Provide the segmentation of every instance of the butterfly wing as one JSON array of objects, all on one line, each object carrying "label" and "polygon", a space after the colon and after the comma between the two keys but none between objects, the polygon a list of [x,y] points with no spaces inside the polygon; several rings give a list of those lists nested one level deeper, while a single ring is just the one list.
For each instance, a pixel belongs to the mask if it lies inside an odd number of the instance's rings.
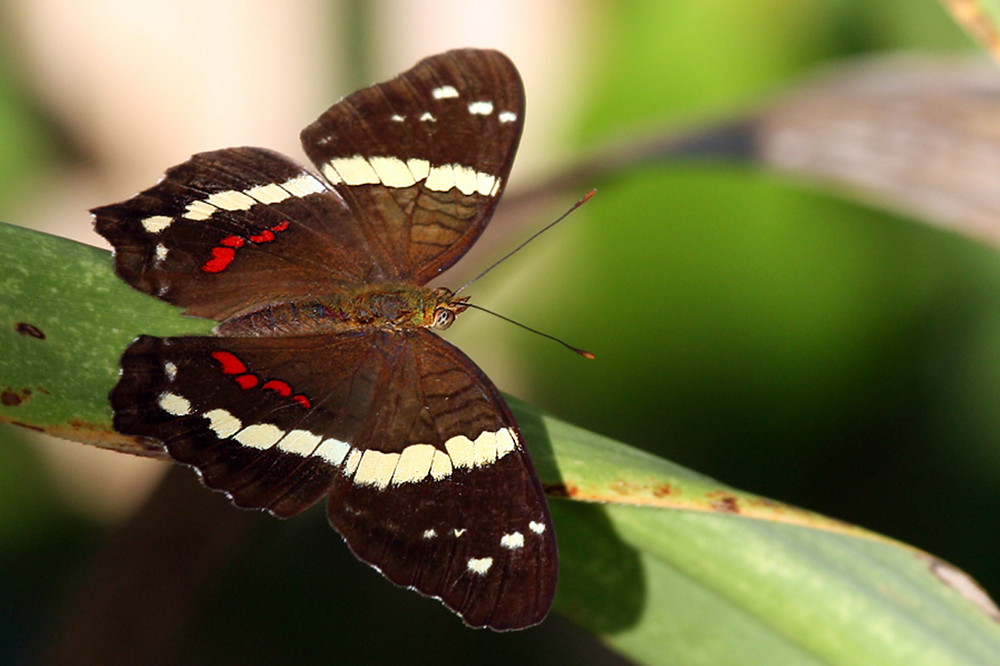
[{"label": "butterfly wing", "polygon": [[223,490],[240,506],[265,508],[282,517],[297,514],[329,492],[329,519],[355,553],[393,581],[440,599],[471,625],[505,629],[523,628],[543,620],[556,590],[557,550],[545,498],[510,412],[496,388],[464,354],[434,334],[422,329],[403,334],[383,332],[287,338],[156,338],[143,335],[130,346],[122,358],[123,377],[111,395],[117,431],[162,439],[174,458],[198,468],[207,486]]},{"label": "butterfly wing", "polygon": [[[385,277],[366,237],[341,197],[320,179],[282,155],[259,148],[236,148],[198,154],[188,161],[168,170],[161,182],[123,202],[93,209],[96,230],[115,247],[116,272],[135,288],[185,308],[189,314],[222,320],[255,306],[307,297],[313,293]],[[256,277],[253,290],[246,287]]]},{"label": "butterfly wing", "polygon": [[302,132],[303,147],[310,159],[356,212],[383,266],[390,267],[400,280],[424,284],[450,266],[468,250],[488,223],[507,180],[522,129],[524,109],[524,90],[514,65],[502,54],[495,51],[464,49],[427,58],[393,80],[360,90],[342,99]]},{"label": "butterfly wing", "polygon": [[[506,182],[522,128],[523,90],[514,65],[499,52],[468,49],[430,57],[394,80],[356,92],[334,105],[302,133],[303,147],[330,183],[326,183],[283,155],[259,148],[228,149],[200,154],[168,170],[161,182],[126,201],[93,209],[96,230],[115,247],[117,274],[138,289],[185,308],[189,314],[224,320],[257,306],[304,298],[348,285],[392,281],[424,283],[454,263],[483,232]],[[250,276],[267,276],[246,290]]]},{"label": "butterfly wing", "polygon": [[[335,476],[328,507],[330,521],[360,558],[372,564],[393,582],[441,599],[471,626],[488,626],[496,630],[519,629],[539,623],[548,612],[556,589],[557,549],[546,500],[513,418],[495,386],[462,352],[432,333],[422,329],[404,341],[391,339],[391,371],[376,391],[371,433],[353,476]],[[407,445],[396,459],[383,455],[382,433],[392,432],[404,442],[432,442],[434,449]],[[418,482],[395,482],[421,476]]]}]

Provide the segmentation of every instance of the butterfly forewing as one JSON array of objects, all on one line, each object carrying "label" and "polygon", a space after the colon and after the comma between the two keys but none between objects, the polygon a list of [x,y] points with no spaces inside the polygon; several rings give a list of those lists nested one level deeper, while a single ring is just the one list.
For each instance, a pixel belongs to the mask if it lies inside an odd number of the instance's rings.
[{"label": "butterfly forewing", "polygon": [[[117,431],[162,440],[173,458],[198,469],[206,486],[226,492],[238,506],[266,509],[282,517],[296,515],[329,494],[328,517],[354,552],[395,582],[439,598],[471,625],[513,630],[541,622],[553,602],[558,552],[545,498],[513,418],[496,388],[465,355],[418,323],[399,323],[390,313],[435,292],[419,287],[462,256],[488,223],[509,173],[523,121],[523,93],[517,72],[506,57],[493,51],[461,50],[427,59],[397,78],[347,96],[302,133],[304,149],[323,175],[317,176],[281,155],[255,147],[202,153],[168,171],[161,182],[129,200],[94,210],[97,230],[115,246],[117,273],[138,289],[220,322],[217,337],[137,338],[123,354],[121,378],[110,396]],[[340,310],[340,296],[365,302]]]},{"label": "butterfly forewing", "polygon": [[523,125],[524,93],[518,73],[506,56],[494,51],[463,50],[428,58],[394,80],[355,92],[341,100],[302,132],[302,144],[308,156],[363,220],[367,230],[376,236],[386,264],[394,267],[399,277],[423,284],[453,264],[469,248],[485,227],[506,184]]},{"label": "butterfly forewing", "polygon": [[[202,153],[168,171],[160,183],[127,201],[94,209],[96,230],[114,245],[117,273],[138,289],[185,308],[189,314],[222,320],[255,305],[303,297],[335,287],[384,278],[366,236],[341,198],[320,179],[282,155],[261,148],[241,148]],[[247,275],[269,276],[247,290]]]}]

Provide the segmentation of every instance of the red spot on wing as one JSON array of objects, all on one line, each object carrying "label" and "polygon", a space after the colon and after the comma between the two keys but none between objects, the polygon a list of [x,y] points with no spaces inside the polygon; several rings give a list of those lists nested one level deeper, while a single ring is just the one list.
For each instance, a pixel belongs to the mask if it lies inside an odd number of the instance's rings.
[{"label": "red spot on wing", "polygon": [[224,351],[216,351],[211,353],[211,356],[220,363],[223,374],[244,374],[247,370],[245,364],[235,355],[230,352]]},{"label": "red spot on wing", "polygon": [[286,220],[281,222],[274,226],[259,233],[246,238],[236,235],[227,236],[222,238],[217,246],[211,248],[211,258],[204,263],[200,270],[209,273],[218,273],[226,270],[236,257],[236,249],[244,247],[248,241],[255,244],[261,244],[275,241],[275,233],[286,231],[290,226],[290,222]]},{"label": "red spot on wing", "polygon": [[[247,372],[247,366],[234,353],[220,350],[211,352],[210,356],[220,364],[222,372],[227,375],[237,375],[234,379],[239,386],[245,390],[257,387],[260,382],[259,377]],[[283,397],[287,397],[296,402],[305,409],[311,408],[311,401],[303,394],[292,395],[292,388],[289,383],[278,379],[270,379],[262,384],[260,388],[273,391]]]},{"label": "red spot on wing", "polygon": [[261,388],[264,389],[268,389],[274,391],[280,395],[287,397],[291,395],[292,390],[290,385],[284,381],[272,379],[264,383]]},{"label": "red spot on wing", "polygon": [[211,252],[212,258],[205,262],[201,268],[202,272],[213,273],[223,272],[231,263],[235,257],[235,248],[217,246],[212,248]]},{"label": "red spot on wing", "polygon": [[252,236],[248,237],[251,242],[259,244],[273,241],[275,237],[274,233],[269,229],[257,235]]},{"label": "red spot on wing", "polygon": [[254,387],[260,382],[257,376],[250,374],[244,374],[236,377],[236,381],[239,386],[244,389],[249,389]]}]

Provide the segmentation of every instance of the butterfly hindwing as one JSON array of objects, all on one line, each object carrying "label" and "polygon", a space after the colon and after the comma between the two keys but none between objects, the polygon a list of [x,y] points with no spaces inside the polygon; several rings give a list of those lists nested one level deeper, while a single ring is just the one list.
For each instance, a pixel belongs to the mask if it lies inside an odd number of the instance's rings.
[{"label": "butterfly hindwing", "polygon": [[486,226],[507,180],[523,126],[524,90],[515,66],[500,52],[465,49],[425,59],[395,79],[357,91],[338,102],[302,132],[303,148],[312,161],[358,214],[367,231],[375,235],[385,262],[393,267],[400,278],[423,284],[460,259]]},{"label": "butterfly hindwing", "polygon": [[513,418],[496,388],[464,354],[431,332],[420,330],[405,335],[384,333],[271,338],[139,337],[122,356],[123,377],[112,395],[116,430],[162,439],[173,458],[198,468],[206,485],[226,492],[238,506],[268,509],[279,516],[294,516],[329,493],[328,516],[354,552],[396,583],[442,599],[471,625],[507,629],[538,623],[548,610],[554,593],[557,553],[547,505]]}]

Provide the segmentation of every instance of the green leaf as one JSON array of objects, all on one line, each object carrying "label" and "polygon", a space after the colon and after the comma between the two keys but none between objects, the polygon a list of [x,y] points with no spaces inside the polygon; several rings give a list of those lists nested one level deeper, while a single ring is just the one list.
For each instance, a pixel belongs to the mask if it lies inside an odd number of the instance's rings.
[{"label": "green leaf", "polygon": [[[561,580],[555,609],[598,635],[627,656],[646,663],[694,664],[741,663],[1000,664],[1000,613],[970,579],[944,562],[913,548],[838,521],[740,491],[643,452],[556,420],[517,400],[511,401],[549,493],[560,542]],[[213,323],[179,315],[178,309],[135,291],[114,276],[107,252],[20,228],[0,225],[0,398],[0,419],[82,441],[113,441],[106,395],[116,380],[118,355],[136,334],[207,334]]]},{"label": "green leaf", "polygon": [[116,438],[111,431],[111,412],[106,397],[117,380],[118,359],[127,344],[141,332],[158,335],[207,334],[214,322],[179,316],[179,309],[135,290],[114,275],[109,252],[19,227],[0,224],[0,350],[0,420],[20,424],[59,436],[90,442],[107,442]]},{"label": "green leaf", "polygon": [[[835,520],[735,490],[659,458],[537,413],[519,402],[512,402],[545,483],[550,484],[555,474],[569,497],[606,500],[603,505],[555,500],[551,503],[560,541],[562,579],[556,609],[599,634],[624,653],[643,663],[745,663],[751,653],[756,663],[923,664],[993,664],[1000,659],[1000,614],[981,590],[964,573],[919,550]],[[539,442],[552,442],[551,457],[538,448]]]}]

